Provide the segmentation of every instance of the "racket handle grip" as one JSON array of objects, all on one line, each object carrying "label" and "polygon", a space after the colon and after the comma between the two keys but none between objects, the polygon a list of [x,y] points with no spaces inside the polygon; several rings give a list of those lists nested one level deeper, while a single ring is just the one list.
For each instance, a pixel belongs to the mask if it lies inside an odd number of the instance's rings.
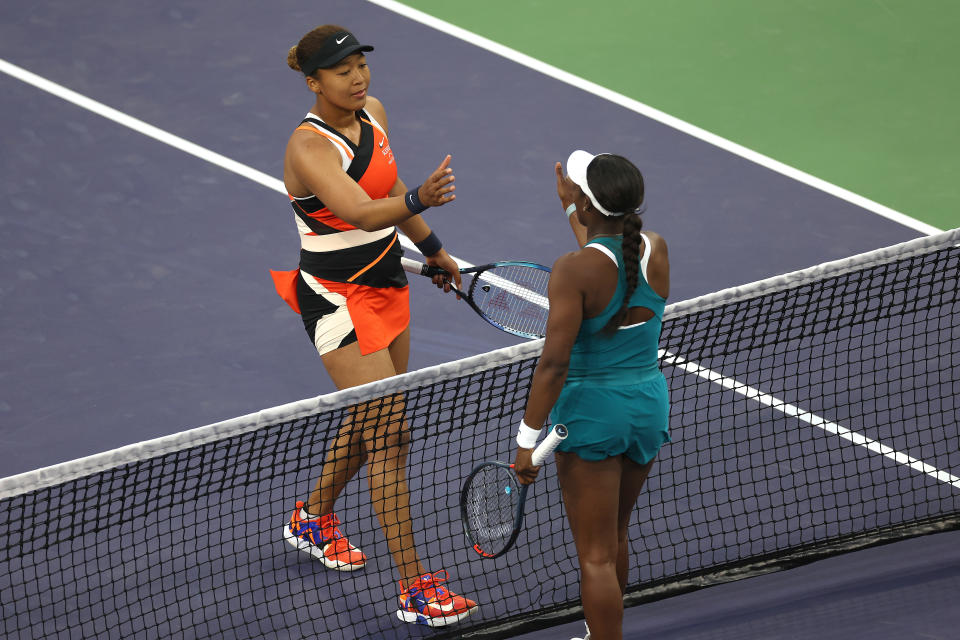
[{"label": "racket handle grip", "polygon": [[446,273],[444,270],[410,259],[401,257],[401,265],[404,271],[415,274],[431,277],[435,275]]},{"label": "racket handle grip", "polygon": [[545,460],[567,436],[568,432],[564,424],[557,424],[544,440],[535,449],[532,455],[532,462],[534,466],[540,466]]}]

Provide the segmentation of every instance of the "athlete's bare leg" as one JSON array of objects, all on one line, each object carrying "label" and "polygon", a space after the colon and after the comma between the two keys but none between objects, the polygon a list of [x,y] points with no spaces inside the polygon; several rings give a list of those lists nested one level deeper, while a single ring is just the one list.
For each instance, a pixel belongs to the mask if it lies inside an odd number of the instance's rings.
[{"label": "athlete's bare leg", "polygon": [[[334,504],[346,485],[364,465],[368,463],[368,481],[372,502],[394,560],[405,586],[425,572],[415,548],[409,504],[409,493],[406,481],[406,468],[409,445],[409,434],[404,416],[404,405],[402,395],[363,404],[344,422],[328,452],[321,474],[307,502],[307,511],[313,515],[324,515],[334,510]],[[409,355],[410,334],[408,328],[397,337],[389,348],[362,356],[357,342],[322,355],[325,367],[338,389],[357,386],[405,372]]]}]

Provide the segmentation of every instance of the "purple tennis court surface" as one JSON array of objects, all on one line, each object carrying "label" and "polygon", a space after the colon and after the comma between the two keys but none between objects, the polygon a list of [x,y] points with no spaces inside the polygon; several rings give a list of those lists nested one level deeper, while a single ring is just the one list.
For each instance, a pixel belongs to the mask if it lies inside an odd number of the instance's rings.
[{"label": "purple tennis court surface", "polygon": [[[421,181],[447,153],[452,153],[458,188],[457,203],[425,214],[452,254],[475,264],[505,258],[548,263],[575,247],[555,196],[552,165],[576,148],[622,153],[642,167],[648,183],[647,225],[670,242],[674,301],[908,240],[918,233],[555,80],[370,4],[350,1],[324,2],[321,11],[288,1],[240,7],[222,3],[74,2],[41,1],[7,7],[0,29],[1,59],[278,179],[286,138],[312,103],[301,79],[284,65],[286,51],[305,31],[322,22],[342,23],[378,48],[369,57],[373,73],[372,93],[385,103],[401,175],[409,185]],[[298,320],[274,292],[267,270],[292,268],[297,258],[296,232],[285,196],[1,73],[3,153],[0,157],[0,342],[0,476],[7,476],[334,390]],[[936,594],[959,594],[955,533],[893,545],[784,574],[713,589],[632,610],[627,637],[841,637],[942,637],[960,621],[954,610],[936,606]],[[412,369],[512,345],[516,340],[477,320],[469,309],[420,280],[413,282]],[[912,601],[912,628],[884,618]],[[866,633],[844,628],[848,610],[862,611]],[[531,638],[568,637],[574,626],[533,634]],[[901,592],[913,583],[923,597]],[[915,562],[898,562],[908,550]],[[874,561],[856,565],[867,552]]]}]

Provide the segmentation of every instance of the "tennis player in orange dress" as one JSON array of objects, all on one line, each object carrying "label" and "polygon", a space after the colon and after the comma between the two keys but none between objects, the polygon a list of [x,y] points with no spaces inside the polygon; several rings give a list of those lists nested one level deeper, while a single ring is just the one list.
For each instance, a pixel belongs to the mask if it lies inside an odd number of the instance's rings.
[{"label": "tennis player in orange dress", "polygon": [[[371,75],[364,55],[374,47],[360,44],[352,33],[337,25],[323,25],[307,33],[288,54],[288,66],[302,73],[316,101],[288,141],[284,164],[284,179],[301,240],[299,269],[272,273],[278,293],[301,315],[305,327],[335,385],[341,390],[406,372],[410,346],[408,283],[400,263],[401,251],[397,228],[415,243],[429,264],[445,269],[460,284],[458,268],[420,214],[428,208],[442,206],[454,200],[454,179],[448,155],[422,185],[409,190],[400,178],[388,137],[387,115],[381,102],[367,93]],[[330,569],[349,572],[363,568],[368,558],[341,533],[333,505],[344,488],[366,463],[372,503],[401,579],[397,616],[407,622],[443,627],[474,613],[478,605],[440,585],[447,577],[446,570],[427,571],[415,548],[406,471],[409,437],[400,396],[359,406],[340,429],[327,454],[319,479],[305,502],[299,500],[284,528],[284,537],[292,546],[313,556]],[[437,277],[437,286],[450,287]]]}]

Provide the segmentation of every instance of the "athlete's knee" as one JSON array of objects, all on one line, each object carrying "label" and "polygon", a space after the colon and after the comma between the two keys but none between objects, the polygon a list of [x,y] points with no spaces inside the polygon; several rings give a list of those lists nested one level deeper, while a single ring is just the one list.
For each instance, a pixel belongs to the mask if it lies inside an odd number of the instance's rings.
[{"label": "athlete's knee", "polygon": [[615,566],[618,555],[618,548],[605,543],[605,545],[592,545],[586,549],[582,549],[579,555],[581,565],[588,564],[593,567],[609,566]]},{"label": "athlete's knee", "polygon": [[616,570],[616,558],[615,554],[611,555],[599,554],[595,556],[580,557],[580,567],[583,577],[591,582],[595,580],[602,581],[611,580],[616,581],[617,577]]},{"label": "athlete's knee", "polygon": [[364,443],[367,451],[372,459],[381,460],[392,457],[404,456],[410,445],[411,437],[408,426],[403,419],[391,419],[376,423],[364,430]]},{"label": "athlete's knee", "polygon": [[401,423],[389,429],[371,429],[365,438],[365,444],[370,457],[375,460],[383,460],[400,457],[405,455],[411,441],[409,430]]},{"label": "athlete's knee", "polygon": [[389,396],[376,401],[368,402],[355,408],[354,421],[359,425],[366,448],[370,454],[375,455],[380,451],[400,448],[409,445],[410,436],[404,416],[405,404],[400,396]]}]

